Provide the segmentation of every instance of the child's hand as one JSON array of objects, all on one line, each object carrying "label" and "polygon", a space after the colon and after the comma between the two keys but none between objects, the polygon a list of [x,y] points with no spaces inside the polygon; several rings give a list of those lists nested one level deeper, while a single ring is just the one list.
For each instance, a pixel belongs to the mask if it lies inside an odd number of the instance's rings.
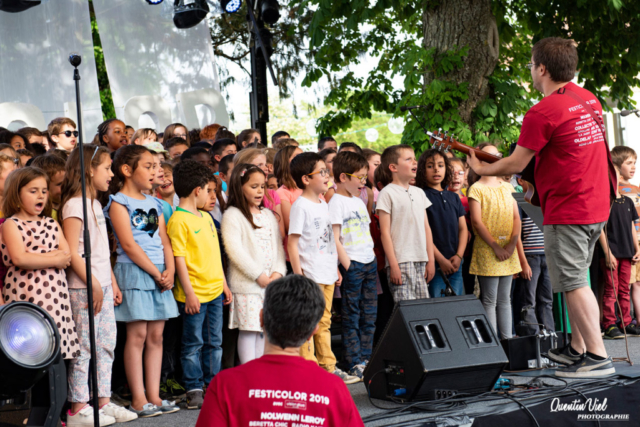
[{"label": "child's hand", "polygon": [[425,273],[425,279],[428,284],[435,276],[435,263],[432,259],[431,261],[427,262]]},{"label": "child's hand", "polygon": [[342,283],[342,282],[343,279],[341,274],[338,268],[338,279],[335,283],[336,286],[340,287]]},{"label": "child's hand", "polygon": [[65,269],[70,265],[71,257],[69,251],[64,251],[58,250],[55,256],[54,257],[54,262],[53,266],[59,269]]},{"label": "child's hand", "polygon": [[264,273],[263,273],[258,277],[257,282],[257,284],[262,288],[266,288],[271,281],[271,278]]},{"label": "child's hand", "polygon": [[228,287],[226,283],[224,283],[223,286],[223,292],[225,296],[225,298],[223,302],[223,305],[228,305],[233,301],[233,297],[232,293]]},{"label": "child's hand", "polygon": [[94,315],[98,316],[97,315],[101,312],[102,308],[103,301],[104,295],[102,288],[98,280],[93,275],[92,278],[93,301]]},{"label": "child's hand", "polygon": [[632,265],[636,265],[639,261],[640,263],[640,251],[639,249],[633,257],[632,260]]},{"label": "child's hand", "polygon": [[271,281],[278,280],[276,279],[282,278],[282,274],[281,274],[277,272],[273,272],[270,277]]},{"label": "child's hand", "polygon": [[446,259],[444,259],[440,262],[438,262],[439,265],[441,270],[444,274],[448,276],[453,274],[458,270],[453,265],[451,261]]},{"label": "child's hand", "polygon": [[175,270],[171,268],[167,268],[161,275],[161,280],[163,283],[166,289],[168,290],[172,289],[174,285],[175,275]]},{"label": "child's hand", "polygon": [[398,286],[402,285],[402,276],[401,271],[398,264],[394,265],[396,266],[390,266],[390,275],[391,283]]},{"label": "child's hand", "polygon": [[498,243],[494,243],[492,247],[496,256],[500,262],[505,261],[510,258],[512,251],[511,253],[505,249],[501,247]]},{"label": "child's hand", "polygon": [[528,280],[531,280],[532,276],[532,270],[526,261],[522,266],[522,270],[519,274],[520,278]]},{"label": "child's hand", "polygon": [[186,296],[185,305],[185,311],[188,315],[192,315],[200,313],[200,302],[196,296],[195,293],[191,293],[191,294]]},{"label": "child's hand", "polygon": [[455,255],[449,259],[449,261],[452,265],[454,269],[454,273],[458,271],[460,267],[461,260],[462,259]]},{"label": "child's hand", "polygon": [[114,282],[112,285],[113,293],[114,306],[119,306],[122,302],[122,294],[120,289],[118,285]]},{"label": "child's hand", "polygon": [[618,265],[618,262],[616,258],[613,254],[609,254],[609,257],[606,261],[606,265],[608,269],[612,270],[616,270]]}]

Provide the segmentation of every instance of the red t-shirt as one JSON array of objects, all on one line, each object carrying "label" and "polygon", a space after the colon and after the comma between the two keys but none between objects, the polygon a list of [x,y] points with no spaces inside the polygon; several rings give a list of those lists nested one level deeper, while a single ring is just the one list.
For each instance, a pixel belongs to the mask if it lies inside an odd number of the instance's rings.
[{"label": "red t-shirt", "polygon": [[216,375],[208,387],[196,427],[224,427],[274,426],[301,427],[364,426],[353,400],[346,386],[340,378],[327,372],[312,362],[296,356],[267,355],[235,368],[225,370]]},{"label": "red t-shirt", "polygon": [[[545,225],[558,224],[593,224],[607,221],[609,216],[610,194],[607,155],[608,147],[604,146],[604,139],[599,126],[581,104],[570,96],[556,92],[545,97],[528,111],[524,118],[518,145],[536,151],[536,166],[535,170],[536,190],[540,197]],[[572,83],[568,83],[564,89],[573,91],[586,101],[598,115],[602,115],[602,107],[596,97],[590,92]]]}]

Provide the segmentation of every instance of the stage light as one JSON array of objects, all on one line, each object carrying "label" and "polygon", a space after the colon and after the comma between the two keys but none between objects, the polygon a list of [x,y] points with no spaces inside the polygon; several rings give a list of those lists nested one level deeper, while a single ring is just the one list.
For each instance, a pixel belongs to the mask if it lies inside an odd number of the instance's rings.
[{"label": "stage light", "polygon": [[221,0],[221,4],[223,11],[227,12],[228,13],[233,13],[237,12],[240,8],[242,4],[242,0]]},{"label": "stage light", "polygon": [[13,13],[21,12],[26,10],[30,8],[41,4],[42,2],[39,0],[0,0],[0,11],[3,11]]},{"label": "stage light", "polygon": [[43,376],[59,354],[60,340],[54,320],[46,311],[36,305],[26,302],[16,302],[0,307],[0,376],[3,386],[0,390],[0,395],[16,393],[27,390]]},{"label": "stage light", "polygon": [[202,21],[210,11],[209,7],[206,0],[176,0],[174,7],[174,16],[173,20],[176,27],[180,29],[185,29],[193,27]]},{"label": "stage light", "polygon": [[276,23],[280,18],[280,8],[279,4],[277,0],[263,0],[261,8],[261,14],[262,20],[266,23],[271,25]]}]

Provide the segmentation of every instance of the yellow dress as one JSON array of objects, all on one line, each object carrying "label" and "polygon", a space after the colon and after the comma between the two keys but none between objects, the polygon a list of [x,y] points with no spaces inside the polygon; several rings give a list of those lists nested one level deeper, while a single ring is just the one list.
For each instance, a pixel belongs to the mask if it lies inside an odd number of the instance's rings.
[{"label": "yellow dress", "polygon": [[[509,242],[513,231],[513,209],[514,199],[511,194],[514,188],[509,184],[504,182],[498,187],[491,187],[478,182],[472,186],[467,197],[480,203],[483,223],[495,240],[501,247],[505,247]],[[474,228],[475,237],[469,274],[484,276],[507,276],[521,272],[521,268],[516,248],[509,259],[501,262],[496,256],[493,250],[479,235]]]}]

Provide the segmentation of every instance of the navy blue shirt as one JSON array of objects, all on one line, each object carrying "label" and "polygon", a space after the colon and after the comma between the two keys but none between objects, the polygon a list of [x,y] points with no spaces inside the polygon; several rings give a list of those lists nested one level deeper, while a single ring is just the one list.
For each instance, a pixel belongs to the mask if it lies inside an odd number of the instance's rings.
[{"label": "navy blue shirt", "polygon": [[440,191],[428,187],[424,188],[426,196],[432,204],[427,210],[429,224],[432,232],[433,240],[435,246],[445,258],[449,259],[455,255],[458,248],[459,230],[459,218],[465,216],[465,211],[459,196],[455,193],[447,190]]}]

